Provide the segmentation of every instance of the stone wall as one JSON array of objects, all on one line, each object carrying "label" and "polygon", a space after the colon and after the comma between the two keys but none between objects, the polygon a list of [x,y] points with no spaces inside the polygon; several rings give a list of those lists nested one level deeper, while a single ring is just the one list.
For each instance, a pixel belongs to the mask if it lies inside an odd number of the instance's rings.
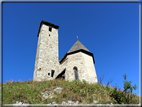
[{"label": "stone wall", "polygon": [[66,67],[67,67],[66,71],[65,80],[69,80],[70,81],[75,80],[75,73],[73,69],[75,67],[77,67],[78,71],[78,76],[80,80],[82,77],[83,72],[84,72],[83,68],[85,69],[85,67],[83,67],[83,59],[82,58],[81,52],[73,54],[67,56],[68,60],[67,58],[68,62],[68,63]]},{"label": "stone wall", "polygon": [[98,82],[97,77],[97,76],[94,64],[92,56],[90,56],[84,53],[82,53],[82,56],[84,61],[83,62],[83,66],[84,66],[86,70],[84,74],[82,80],[84,78],[90,83],[94,83]]},{"label": "stone wall", "polygon": [[80,52],[73,54],[67,56],[66,59],[68,59],[64,61],[60,66],[60,71],[66,68],[65,76],[65,80],[69,80],[70,81],[75,80],[75,73],[73,69],[75,67],[77,67],[78,71],[76,72],[78,72],[78,76],[79,80],[82,80],[80,81],[84,80],[90,83],[94,83],[98,82],[97,79],[96,71],[94,65],[93,61],[92,56],[90,56],[84,53]]},{"label": "stone wall", "polygon": [[67,76],[68,77],[67,69],[69,68],[67,68],[68,62],[68,58],[66,57],[63,62],[59,65],[59,70],[58,75],[60,73],[65,69],[66,69],[65,72],[65,81]]},{"label": "stone wall", "polygon": [[55,77],[51,77],[51,72],[52,70],[56,72],[60,71],[59,70],[58,53],[58,29],[52,28],[52,31],[49,31],[49,26],[45,25],[42,25],[40,31],[38,41],[37,51],[35,65],[34,74],[34,78],[33,80],[35,81],[50,80],[54,78]]}]

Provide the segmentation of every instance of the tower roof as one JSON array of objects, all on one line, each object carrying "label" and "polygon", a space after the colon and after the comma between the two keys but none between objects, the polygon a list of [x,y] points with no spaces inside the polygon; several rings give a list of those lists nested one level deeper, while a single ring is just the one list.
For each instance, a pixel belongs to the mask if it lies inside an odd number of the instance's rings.
[{"label": "tower roof", "polygon": [[42,20],[40,24],[38,33],[37,37],[39,37],[39,34],[42,24],[44,24],[48,26],[50,26],[56,29],[60,28],[59,27],[59,26],[46,21]]},{"label": "tower roof", "polygon": [[69,53],[80,50],[80,49],[90,52],[78,39],[76,42],[67,53]]}]

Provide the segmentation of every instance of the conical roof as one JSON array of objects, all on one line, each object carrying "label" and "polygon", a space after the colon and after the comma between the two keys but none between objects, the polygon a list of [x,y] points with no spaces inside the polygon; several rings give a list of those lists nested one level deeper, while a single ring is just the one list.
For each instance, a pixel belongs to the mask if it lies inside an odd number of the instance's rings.
[{"label": "conical roof", "polygon": [[76,42],[67,53],[70,53],[81,49],[86,51],[90,52],[78,39]]},{"label": "conical roof", "polygon": [[94,58],[93,53],[90,52],[78,39],[76,42],[71,48],[64,56],[59,62],[62,63],[63,61],[67,56],[68,55],[70,55],[78,52],[82,52],[92,56],[93,57],[93,61],[95,65],[95,61]]}]

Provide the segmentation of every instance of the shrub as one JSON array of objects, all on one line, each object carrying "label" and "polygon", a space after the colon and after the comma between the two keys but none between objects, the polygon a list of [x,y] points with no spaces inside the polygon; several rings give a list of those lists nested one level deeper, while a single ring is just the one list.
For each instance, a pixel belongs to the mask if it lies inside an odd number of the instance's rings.
[{"label": "shrub", "polygon": [[[124,87],[123,85],[124,91],[118,91],[116,86],[113,90],[110,91],[110,96],[114,102],[115,103],[124,104],[128,104],[132,103],[132,93],[133,89],[136,90],[137,88],[137,86],[136,85],[132,86],[131,83],[133,82],[129,81],[129,83],[126,79],[127,77],[126,74],[123,75],[124,79],[123,83],[124,81]],[[131,96],[130,94],[131,92]]]}]

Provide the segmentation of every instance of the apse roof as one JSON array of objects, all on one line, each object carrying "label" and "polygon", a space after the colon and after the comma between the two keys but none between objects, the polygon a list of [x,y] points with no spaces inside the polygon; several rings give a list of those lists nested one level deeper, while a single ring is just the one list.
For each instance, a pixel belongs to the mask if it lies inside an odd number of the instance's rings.
[{"label": "apse roof", "polygon": [[81,49],[86,51],[90,52],[78,39],[76,42],[67,53],[70,53]]}]

